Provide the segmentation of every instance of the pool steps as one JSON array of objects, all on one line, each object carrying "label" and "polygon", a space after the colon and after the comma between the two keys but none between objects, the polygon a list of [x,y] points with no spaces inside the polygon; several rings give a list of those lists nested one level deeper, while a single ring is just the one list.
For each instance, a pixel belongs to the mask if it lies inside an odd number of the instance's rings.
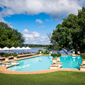
[{"label": "pool steps", "polygon": [[17,62],[13,61],[10,63],[5,63],[7,62],[2,63],[2,66],[7,67],[5,68],[17,65],[19,65],[19,63],[20,62],[16,61]]},{"label": "pool steps", "polygon": [[62,67],[62,63],[60,62],[58,62],[52,65],[50,65],[50,69],[57,69]]}]

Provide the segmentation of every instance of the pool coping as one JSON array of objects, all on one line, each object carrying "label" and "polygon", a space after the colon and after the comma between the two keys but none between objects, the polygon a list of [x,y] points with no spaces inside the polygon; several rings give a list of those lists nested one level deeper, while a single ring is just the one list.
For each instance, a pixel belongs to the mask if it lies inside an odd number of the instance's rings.
[{"label": "pool coping", "polygon": [[[37,74],[48,73],[58,71],[70,71],[81,72],[85,72],[85,71],[83,71],[76,69],[69,69],[65,68],[51,69],[44,70],[36,71],[12,71],[5,68],[7,67],[0,66],[0,73],[11,74]],[[35,55],[26,57],[19,58],[16,60],[19,60],[29,58],[38,56],[40,55]],[[13,61],[13,59],[8,60],[11,61]],[[6,61],[1,61],[4,62]]]}]

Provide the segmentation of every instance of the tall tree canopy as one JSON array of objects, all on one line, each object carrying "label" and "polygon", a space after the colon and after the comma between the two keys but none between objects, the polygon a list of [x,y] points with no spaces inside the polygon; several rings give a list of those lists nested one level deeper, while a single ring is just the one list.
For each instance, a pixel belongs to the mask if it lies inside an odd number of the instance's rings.
[{"label": "tall tree canopy", "polygon": [[8,25],[6,23],[0,22],[0,47],[6,47],[4,46],[10,47],[14,46],[14,47],[18,46],[24,42],[24,38],[21,33],[16,30],[12,28]]},{"label": "tall tree canopy", "polygon": [[78,15],[71,14],[67,17],[62,19],[64,20],[63,21],[62,24],[59,24],[57,25],[55,31],[54,29],[51,37],[51,42],[55,47],[56,45],[57,49],[61,49],[64,48],[68,50],[75,49],[77,50],[75,51],[80,50],[82,53],[84,51],[85,47],[85,8],[83,7],[81,8],[83,9],[78,11]]}]

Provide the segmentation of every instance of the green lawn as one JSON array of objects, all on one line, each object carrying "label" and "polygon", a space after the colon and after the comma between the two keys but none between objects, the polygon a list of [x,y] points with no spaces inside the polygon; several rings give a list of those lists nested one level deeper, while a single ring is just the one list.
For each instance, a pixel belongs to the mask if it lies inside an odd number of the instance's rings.
[{"label": "green lawn", "polygon": [[42,74],[27,74],[23,75],[17,74],[4,74],[0,73],[0,85],[85,85],[85,72],[76,72],[62,71],[57,71],[59,72],[54,72]]}]

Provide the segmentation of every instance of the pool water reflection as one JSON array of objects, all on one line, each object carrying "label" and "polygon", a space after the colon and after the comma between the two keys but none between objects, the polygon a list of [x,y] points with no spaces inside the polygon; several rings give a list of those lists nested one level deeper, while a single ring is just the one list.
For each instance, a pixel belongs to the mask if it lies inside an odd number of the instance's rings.
[{"label": "pool water reflection", "polygon": [[[54,64],[52,62],[52,58],[54,57],[50,56],[36,56],[38,57],[29,58],[21,60],[19,60],[19,65],[10,67],[6,69],[17,71],[36,71],[50,69],[50,65]],[[82,63],[81,59],[83,59],[79,56],[77,57],[67,56],[61,56],[60,61],[61,63],[62,61],[62,68],[68,68],[75,69],[79,69],[79,66],[81,66],[81,61]],[[78,63],[79,61],[79,65]]]}]

